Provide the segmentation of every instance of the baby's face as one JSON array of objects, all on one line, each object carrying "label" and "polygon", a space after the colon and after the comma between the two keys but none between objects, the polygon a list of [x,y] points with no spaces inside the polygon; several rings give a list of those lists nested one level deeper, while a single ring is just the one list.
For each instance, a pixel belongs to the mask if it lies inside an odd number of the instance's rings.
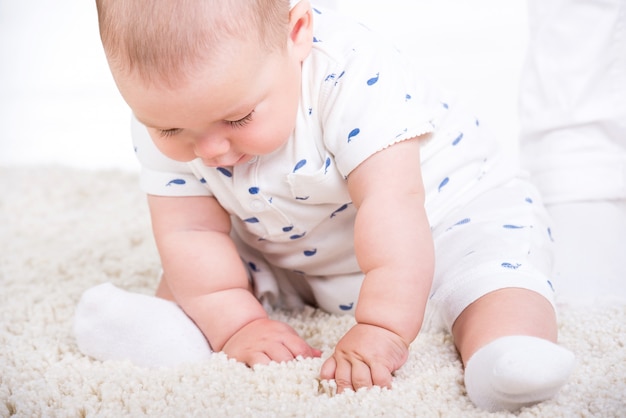
[{"label": "baby's face", "polygon": [[163,154],[175,160],[186,162],[199,158],[208,166],[231,166],[244,163],[259,155],[268,154],[276,150],[286,142],[294,129],[301,85],[301,60],[288,52],[268,54],[251,41],[239,41],[216,61],[206,63],[186,81],[173,88],[161,86],[148,85],[133,77],[115,77],[120,91],[139,121],[146,126],[152,139]]}]

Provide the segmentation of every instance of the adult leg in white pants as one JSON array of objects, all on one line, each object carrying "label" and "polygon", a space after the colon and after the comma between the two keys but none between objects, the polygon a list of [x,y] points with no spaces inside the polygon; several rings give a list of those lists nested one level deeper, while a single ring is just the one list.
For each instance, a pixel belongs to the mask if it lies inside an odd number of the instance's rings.
[{"label": "adult leg in white pants", "polygon": [[626,302],[626,98],[626,0],[529,0],[530,41],[527,59],[522,76],[520,98],[521,150],[523,163],[542,193],[554,221],[553,234],[557,248],[554,284],[561,301],[583,303]]}]

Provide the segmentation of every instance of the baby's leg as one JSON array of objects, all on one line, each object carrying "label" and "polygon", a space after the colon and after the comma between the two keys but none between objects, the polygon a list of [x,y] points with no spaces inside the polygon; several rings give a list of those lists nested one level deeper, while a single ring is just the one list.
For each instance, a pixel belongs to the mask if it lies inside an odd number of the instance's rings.
[{"label": "baby's leg", "polygon": [[[196,362],[209,358],[211,350],[204,336],[194,323],[174,302],[157,297],[127,292],[107,283],[88,289],[83,295],[77,307],[74,322],[74,331],[79,349],[83,353],[99,360],[129,360],[136,365],[146,367],[172,367],[183,363]],[[160,286],[158,295],[167,298],[167,291]]]},{"label": "baby's leg", "polygon": [[567,380],[574,366],[574,354],[556,344],[557,331],[556,318],[552,304],[540,294],[522,288],[507,288],[492,292],[478,299],[464,310],[453,324],[452,331],[456,345],[465,366],[465,383],[469,398],[479,407],[490,411],[513,410],[551,398]]}]

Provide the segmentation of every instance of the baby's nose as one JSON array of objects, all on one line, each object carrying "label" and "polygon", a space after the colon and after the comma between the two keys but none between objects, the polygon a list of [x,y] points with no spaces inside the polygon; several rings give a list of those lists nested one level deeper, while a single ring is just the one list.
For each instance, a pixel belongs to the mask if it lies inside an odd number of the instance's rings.
[{"label": "baby's nose", "polygon": [[222,136],[213,135],[209,136],[205,136],[196,140],[194,144],[194,152],[196,156],[204,160],[214,160],[228,153],[231,147],[229,140]]}]

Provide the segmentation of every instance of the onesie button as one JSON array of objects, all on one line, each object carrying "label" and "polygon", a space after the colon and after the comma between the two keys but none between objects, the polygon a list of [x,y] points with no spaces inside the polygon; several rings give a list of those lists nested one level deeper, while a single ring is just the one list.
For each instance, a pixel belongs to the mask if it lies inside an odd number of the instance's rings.
[{"label": "onesie button", "polygon": [[265,203],[260,199],[255,199],[250,202],[250,208],[254,211],[258,211],[256,212],[263,210],[265,206]]}]

